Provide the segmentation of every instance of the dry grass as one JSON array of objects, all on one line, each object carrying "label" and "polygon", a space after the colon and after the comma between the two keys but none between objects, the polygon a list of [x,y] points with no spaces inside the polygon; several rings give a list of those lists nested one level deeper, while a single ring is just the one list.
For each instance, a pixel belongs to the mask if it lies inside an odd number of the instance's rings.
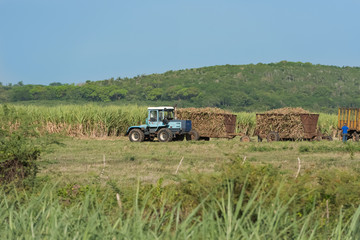
[{"label": "dry grass", "polygon": [[[256,142],[244,143],[240,142],[238,138],[231,140],[218,139],[207,142],[174,142],[166,143],[154,142],[132,143],[126,137],[106,138],[105,140],[68,138],[63,139],[64,146],[54,146],[52,152],[43,154],[40,163],[40,175],[49,175],[57,182],[59,178],[65,182],[71,182],[88,183],[92,181],[113,180],[122,185],[135,184],[138,180],[149,183],[154,183],[163,176],[168,181],[182,174],[195,174],[201,172],[215,172],[220,165],[235,161],[242,161],[246,156],[246,162],[258,164],[272,164],[294,175],[298,169],[298,156],[301,160],[301,170],[300,175],[309,171],[334,167],[341,168],[360,168],[360,154],[356,152],[352,154],[342,151],[301,152],[300,149],[306,149],[310,147],[338,149],[344,145],[341,141],[327,142],[286,142],[260,143]],[[182,157],[184,158],[177,174],[175,174],[177,168]],[[105,168],[103,159],[105,154]]]}]

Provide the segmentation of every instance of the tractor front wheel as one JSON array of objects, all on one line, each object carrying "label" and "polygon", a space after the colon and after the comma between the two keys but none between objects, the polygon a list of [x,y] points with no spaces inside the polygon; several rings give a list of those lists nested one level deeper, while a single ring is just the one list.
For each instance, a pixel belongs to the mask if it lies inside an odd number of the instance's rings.
[{"label": "tractor front wheel", "polygon": [[168,142],[172,141],[173,137],[173,133],[168,128],[164,128],[162,129],[158,132],[157,137],[160,142]]},{"label": "tractor front wheel", "polygon": [[139,129],[132,129],[129,134],[129,140],[132,142],[143,142],[145,137],[144,132]]}]

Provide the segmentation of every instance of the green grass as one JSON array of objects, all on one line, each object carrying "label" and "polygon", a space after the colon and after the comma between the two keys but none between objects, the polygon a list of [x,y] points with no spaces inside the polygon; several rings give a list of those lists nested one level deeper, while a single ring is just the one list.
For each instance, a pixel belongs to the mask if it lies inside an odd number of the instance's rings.
[{"label": "green grass", "polygon": [[337,124],[338,120],[337,115],[331,114],[321,113],[319,116],[318,125],[318,129],[322,132],[331,136],[335,137],[337,133]]},{"label": "green grass", "polygon": [[[282,142],[258,142],[255,136],[250,143],[239,142],[239,136],[234,139],[212,139],[208,141],[156,142],[132,143],[126,137],[116,136],[111,123],[112,116],[120,113],[125,122],[140,121],[146,113],[145,108],[135,106],[121,107],[111,106],[103,107],[91,105],[77,106],[66,106],[44,107],[18,106],[2,107],[2,121],[10,121],[15,129],[22,118],[41,123],[67,124],[76,127],[80,137],[66,137],[62,131],[58,138],[61,144],[51,145],[38,161],[39,171],[35,180],[21,188],[8,185],[0,187],[0,235],[5,239],[176,239],[355,239],[359,238],[360,148],[356,142],[327,141],[313,142],[304,141]],[[238,113],[238,123],[249,135],[253,130],[253,113]],[[333,116],[329,115],[318,122],[324,129],[327,124],[331,125]],[[112,134],[96,135],[105,129]]]},{"label": "green grass", "polygon": [[[83,139],[66,137],[61,139],[62,145],[54,145],[40,157],[38,178],[34,184],[24,189],[7,186],[0,187],[0,222],[0,235],[6,239],[123,239],[327,239],[356,239],[359,233],[359,218],[360,170],[358,161],[360,152],[355,143],[344,144],[340,141],[328,142],[259,142],[242,143],[236,138],[232,140],[212,140],[208,142],[175,142],[165,143],[155,142],[133,143],[124,137],[100,139]],[[301,168],[299,176],[295,177],[298,167],[297,157],[301,159]],[[353,145],[353,156],[344,150]],[[306,147],[310,147],[313,151],[302,151]],[[322,151],[326,147],[334,151]]]},{"label": "green grass", "polygon": [[[267,169],[267,175],[257,176],[263,168],[254,168],[248,165],[239,169],[247,172],[246,176],[241,177],[241,173],[234,174],[237,168],[233,168],[232,176],[239,176],[231,181],[231,176],[221,182],[212,181],[211,184],[216,186],[201,194],[200,198],[196,200],[197,190],[192,188],[195,184],[200,187],[197,181],[204,181],[204,177],[200,178],[194,177],[183,183],[179,183],[176,188],[158,185],[149,187],[138,184],[128,193],[117,187],[108,187],[94,184],[83,187],[77,184],[71,186],[61,187],[57,184],[46,184],[41,188],[25,191],[8,188],[0,188],[0,219],[1,223],[0,234],[5,239],[192,239],[357,239],[359,235],[359,222],[360,208],[353,207],[348,211],[334,209],[332,204],[330,218],[326,217],[325,207],[320,204],[310,204],[308,211],[300,211],[296,207],[309,193],[299,197],[300,193],[284,198],[283,194],[288,191],[287,181],[280,180],[275,170]],[[189,208],[189,195],[195,200]],[[291,181],[296,189],[304,184],[296,185]],[[116,192],[122,197],[117,199]],[[193,192],[185,191],[193,189]],[[177,196],[175,200],[172,196]]]}]

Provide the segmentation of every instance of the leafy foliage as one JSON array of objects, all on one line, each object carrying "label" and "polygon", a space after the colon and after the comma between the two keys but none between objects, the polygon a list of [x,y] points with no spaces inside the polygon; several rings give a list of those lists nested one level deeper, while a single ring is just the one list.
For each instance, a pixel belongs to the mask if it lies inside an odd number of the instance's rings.
[{"label": "leafy foliage", "polygon": [[[22,124],[19,124],[16,120],[12,122],[15,109],[14,108],[10,108],[6,105],[2,105],[2,118],[0,124],[0,183],[8,183],[10,182],[21,183],[23,179],[29,178],[30,180],[35,178],[37,171],[37,166],[36,161],[40,155],[41,151],[44,149],[45,145],[49,144],[50,142],[46,135],[40,138],[35,125],[31,122],[26,121],[27,117],[22,117]],[[24,112],[19,115],[26,115],[26,113]]]},{"label": "leafy foliage", "polygon": [[79,100],[105,102],[114,101],[123,101],[135,103],[145,103],[149,105],[164,103],[177,103],[179,107],[188,106],[204,106],[225,108],[237,111],[258,111],[288,106],[293,107],[302,107],[313,111],[332,112],[339,106],[360,106],[360,98],[356,94],[360,87],[360,67],[342,67],[318,65],[307,63],[282,61],[278,63],[263,64],[235,65],[216,66],[165,72],[161,74],[142,75],[131,78],[114,78],[94,82],[88,81],[80,85],[52,83],[48,86],[17,84],[13,86],[0,86],[0,99],[10,101],[47,100]]}]

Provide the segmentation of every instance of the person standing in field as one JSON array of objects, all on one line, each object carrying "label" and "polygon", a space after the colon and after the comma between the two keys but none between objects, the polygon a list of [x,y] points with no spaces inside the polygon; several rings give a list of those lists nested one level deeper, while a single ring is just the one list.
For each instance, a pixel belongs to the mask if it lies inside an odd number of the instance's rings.
[{"label": "person standing in field", "polygon": [[348,129],[350,128],[348,128],[346,123],[344,123],[344,126],[342,128],[343,142],[346,142],[347,141]]}]

